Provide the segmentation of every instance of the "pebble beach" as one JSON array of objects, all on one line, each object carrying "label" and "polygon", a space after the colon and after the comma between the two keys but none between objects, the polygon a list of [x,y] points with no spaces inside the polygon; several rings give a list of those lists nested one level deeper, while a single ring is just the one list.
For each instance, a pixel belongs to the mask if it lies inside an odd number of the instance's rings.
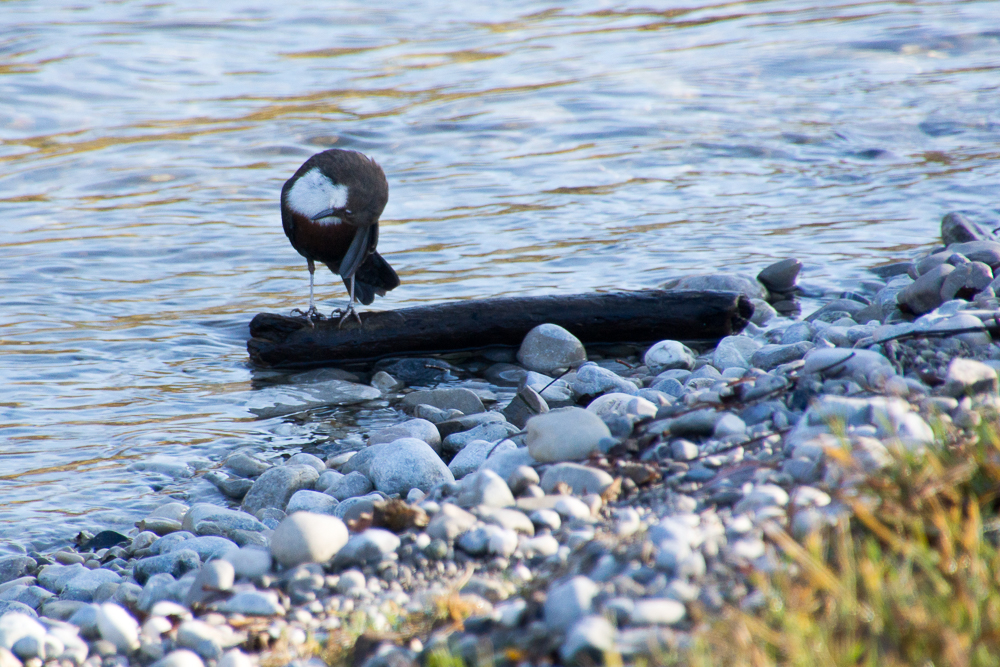
[{"label": "pebble beach", "polygon": [[783,540],[804,541],[843,520],[858,479],[892,466],[892,452],[934,451],[946,433],[970,431],[1000,412],[1000,347],[990,336],[1000,318],[1000,241],[958,212],[942,219],[940,248],[905,261],[879,266],[853,291],[818,299],[819,307],[803,313],[798,260],[783,260],[752,274],[707,274],[672,280],[666,289],[740,291],[754,302],[754,317],[743,331],[702,350],[668,339],[649,345],[585,346],[563,328],[541,322],[517,348],[444,358],[387,360],[366,371],[327,368],[303,373],[283,403],[262,402],[261,411],[385,400],[401,415],[397,425],[357,433],[323,457],[301,451],[275,458],[253,448],[235,449],[201,475],[227,498],[226,505],[170,496],[131,529],[79,534],[75,545],[39,553],[28,541],[6,543],[0,557],[0,665],[211,667],[344,664],[381,666],[442,664],[445,655],[467,665],[598,664],[612,655],[626,664],[658,664],[665,653],[683,649],[708,620],[729,608],[752,610],[762,602],[751,575],[785,567]]}]

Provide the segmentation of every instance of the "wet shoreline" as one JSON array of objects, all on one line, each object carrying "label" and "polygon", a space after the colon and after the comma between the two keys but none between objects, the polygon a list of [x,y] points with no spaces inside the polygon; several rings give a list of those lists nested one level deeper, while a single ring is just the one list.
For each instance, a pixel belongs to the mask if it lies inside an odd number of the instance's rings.
[{"label": "wet shoreline", "polygon": [[387,400],[409,419],[334,442],[313,454],[262,457],[259,448],[239,448],[203,477],[228,497],[230,507],[169,499],[132,529],[82,537],[78,546],[39,553],[12,543],[0,560],[0,644],[27,662],[56,659],[76,665],[244,665],[277,659],[302,665],[321,660],[369,665],[426,663],[432,655],[455,655],[470,663],[583,664],[611,651],[629,662],[688,647],[691,633],[727,608],[754,609],[759,602],[752,574],[786,567],[788,543],[832,530],[851,513],[849,500],[860,479],[886,471],[899,451],[916,455],[998,417],[1000,349],[990,335],[1000,311],[992,272],[1000,267],[1000,242],[962,216],[951,214],[942,221],[943,249],[896,266],[800,319],[779,316],[794,300],[798,262],[779,263],[763,271],[759,280],[729,274],[679,279],[678,288],[737,285],[758,307],[747,329],[700,353],[669,339],[642,350],[627,345],[588,350],[560,326],[537,326],[518,349],[451,361],[408,359],[388,362],[364,377],[328,368],[301,375],[299,384],[277,386],[290,414],[340,401]]}]

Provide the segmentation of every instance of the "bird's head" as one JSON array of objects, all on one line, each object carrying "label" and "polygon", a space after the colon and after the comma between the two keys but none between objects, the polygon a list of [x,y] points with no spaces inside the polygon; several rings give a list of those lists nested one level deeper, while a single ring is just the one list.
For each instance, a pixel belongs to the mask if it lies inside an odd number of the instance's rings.
[{"label": "bird's head", "polygon": [[305,162],[283,188],[282,203],[304,216],[317,221],[347,222],[353,226],[369,226],[377,223],[388,200],[388,185],[384,172],[375,161],[358,152],[338,149],[332,149],[313,156]]}]

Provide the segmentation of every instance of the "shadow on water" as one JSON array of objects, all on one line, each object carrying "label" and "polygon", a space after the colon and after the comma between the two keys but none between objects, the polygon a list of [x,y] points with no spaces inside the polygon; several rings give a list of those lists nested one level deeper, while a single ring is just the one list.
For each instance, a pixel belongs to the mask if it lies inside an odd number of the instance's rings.
[{"label": "shadow on water", "polygon": [[[135,2],[55,8],[14,1],[0,20],[0,263],[4,285],[0,315],[0,495],[0,536],[63,541],[76,529],[126,525],[167,494],[223,502],[198,475],[235,447],[254,446],[274,454],[335,443],[360,444],[359,433],[401,418],[379,399],[358,407],[320,403],[283,411],[276,406],[317,388],[311,379],[248,369],[245,326],[254,313],[302,307],[307,291],[306,266],[283,237],[276,206],[280,185],[308,155],[332,146],[368,152],[384,166],[392,187],[379,246],[405,283],[372,307],[382,308],[477,297],[653,287],[678,274],[718,270],[755,271],[775,259],[794,255],[806,264],[804,280],[817,289],[839,290],[865,279],[865,269],[934,245],[941,214],[960,208],[985,218],[995,215],[1000,125],[995,109],[1000,32],[988,30],[996,3],[814,2],[689,3],[657,10],[627,4],[610,9],[595,1],[568,7],[525,0],[487,9],[414,2],[379,8],[356,2],[332,10],[301,2],[210,7],[182,0],[152,5]],[[318,273],[318,293],[329,310],[346,298],[336,276]]]}]

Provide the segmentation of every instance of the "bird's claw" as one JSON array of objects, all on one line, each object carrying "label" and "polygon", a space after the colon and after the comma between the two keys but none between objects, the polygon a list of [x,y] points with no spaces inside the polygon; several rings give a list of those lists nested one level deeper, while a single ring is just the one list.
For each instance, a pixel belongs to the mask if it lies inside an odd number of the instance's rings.
[{"label": "bird's claw", "polygon": [[362,322],[359,312],[354,308],[353,304],[349,304],[345,310],[338,309],[331,313],[331,319],[336,315],[340,315],[340,319],[336,328],[340,329],[346,320],[350,317],[353,317],[361,326]]},{"label": "bird's claw", "polygon": [[300,316],[306,318],[312,328],[314,327],[316,321],[324,319],[324,317],[314,306],[310,306],[309,310],[303,311],[297,308],[292,310],[290,314]]}]

